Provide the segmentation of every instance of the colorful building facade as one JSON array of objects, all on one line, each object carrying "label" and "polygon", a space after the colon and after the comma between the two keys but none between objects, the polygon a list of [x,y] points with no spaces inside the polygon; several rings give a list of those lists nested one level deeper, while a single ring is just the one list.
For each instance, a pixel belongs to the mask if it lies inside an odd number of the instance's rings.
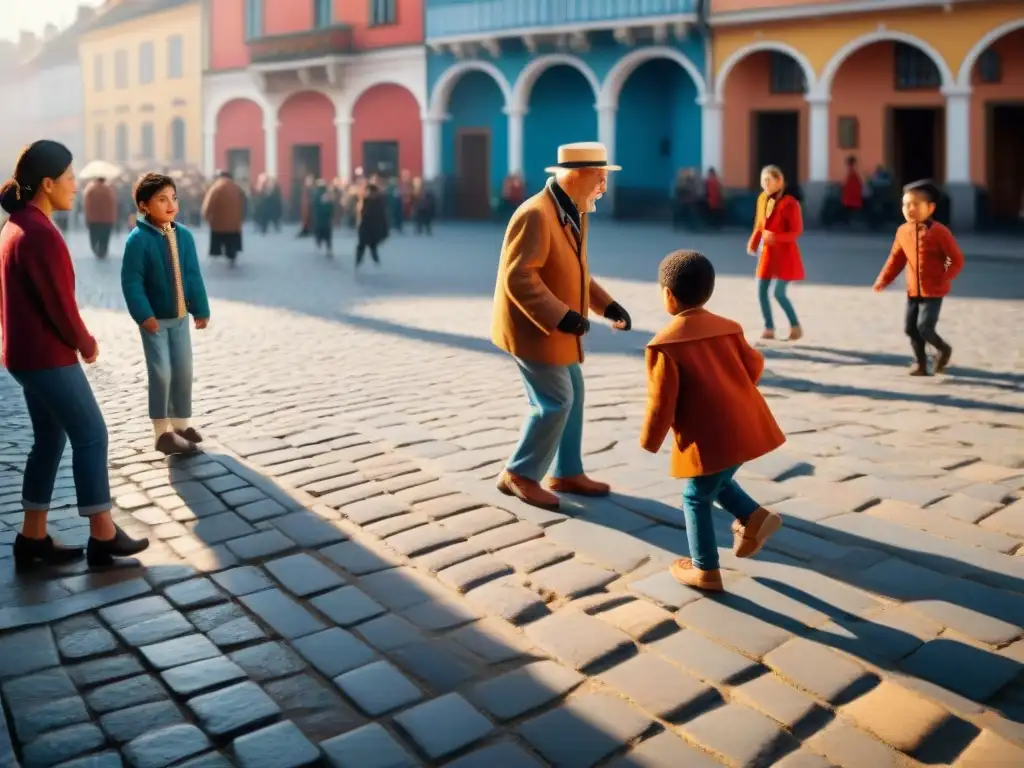
[{"label": "colorful building facade", "polygon": [[297,3],[292,0],[220,0],[205,3],[206,49],[204,156],[206,170],[231,169],[239,181],[250,182],[262,173],[276,178],[289,197],[306,176],[350,179],[358,168],[390,176],[406,170],[415,177],[423,173],[421,118],[427,109],[426,54],[423,45],[423,12],[420,0],[378,0],[356,3],[334,0]]},{"label": "colorful building facade", "polygon": [[973,226],[978,220],[1016,220],[1024,200],[1024,6],[1016,0],[945,0],[941,2],[890,0],[883,4],[866,0],[711,0],[714,71],[712,95],[705,106],[705,126],[716,126],[724,141],[703,162],[720,168],[726,186],[736,189],[754,189],[761,165],[775,163],[800,182],[811,218],[820,210],[829,186],[844,179],[846,158],[856,158],[862,175],[884,165],[896,186],[926,176],[946,185],[952,221],[959,226]]},{"label": "colorful building facade", "polygon": [[648,205],[665,205],[677,168],[700,167],[703,155],[716,153],[719,136],[702,124],[702,105],[708,93],[705,80],[706,41],[701,31],[697,0],[571,0],[514,3],[497,0],[426,0],[427,77],[430,95],[429,109],[424,122],[424,175],[428,178],[445,177],[455,213],[466,217],[488,217],[507,174],[522,174],[528,190],[538,189],[545,179],[544,168],[554,161],[558,144],[596,139],[606,143],[613,161],[623,166],[609,194],[637,215]]},{"label": "colorful building facade", "polygon": [[199,0],[107,0],[79,39],[78,51],[81,73],[86,160],[101,159],[127,166],[198,166],[202,156],[202,14]]}]

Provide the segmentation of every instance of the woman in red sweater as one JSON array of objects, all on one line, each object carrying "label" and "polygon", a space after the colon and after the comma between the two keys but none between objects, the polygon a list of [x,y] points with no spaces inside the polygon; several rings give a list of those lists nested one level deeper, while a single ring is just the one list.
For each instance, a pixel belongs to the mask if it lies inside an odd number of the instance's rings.
[{"label": "woman in red sweater", "polygon": [[107,459],[108,436],[105,422],[78,358],[92,364],[98,357],[98,347],[81,318],[75,296],[75,277],[71,257],[61,233],[51,220],[54,211],[71,211],[77,191],[70,150],[55,141],[37,141],[19,156],[13,177],[0,187],[0,206],[11,215],[0,236],[0,327],[3,333],[2,362],[22,388],[35,439],[27,460],[23,481],[24,524],[12,550],[18,571],[39,563],[62,563],[82,556],[82,548],[60,546],[47,534],[47,517],[58,467],[67,441],[73,450],[73,474],[80,515],[88,517],[90,526],[87,554],[89,565],[108,565],[114,557],[130,556],[148,548],[148,539],[132,539],[112,522]]}]

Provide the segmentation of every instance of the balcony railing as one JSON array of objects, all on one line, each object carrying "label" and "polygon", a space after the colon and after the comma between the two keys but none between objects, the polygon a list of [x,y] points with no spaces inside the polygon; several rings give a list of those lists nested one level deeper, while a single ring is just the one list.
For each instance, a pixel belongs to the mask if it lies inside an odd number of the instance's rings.
[{"label": "balcony railing", "polygon": [[294,33],[250,39],[247,44],[249,49],[250,61],[254,64],[264,64],[348,54],[352,52],[352,29],[346,25],[334,25],[334,26]]},{"label": "balcony railing", "polygon": [[539,33],[546,28],[600,25],[604,23],[612,24],[619,21],[696,14],[696,0],[427,0],[426,25],[427,40],[478,35],[499,36],[504,33],[535,29]]}]

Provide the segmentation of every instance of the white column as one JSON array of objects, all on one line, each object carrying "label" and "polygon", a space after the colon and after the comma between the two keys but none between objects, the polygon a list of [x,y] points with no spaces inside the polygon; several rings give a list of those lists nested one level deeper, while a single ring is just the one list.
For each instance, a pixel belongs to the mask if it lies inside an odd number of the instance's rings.
[{"label": "white column", "polygon": [[827,182],[829,178],[829,96],[808,95],[807,100],[809,107],[809,182]]},{"label": "white column", "polygon": [[723,122],[723,106],[721,102],[715,101],[713,96],[706,96],[696,101],[701,107],[701,165],[704,175],[713,167],[718,174],[722,174],[723,148],[722,140]]},{"label": "white column", "polygon": [[264,172],[268,176],[276,179],[278,175],[278,130],[279,124],[275,113],[273,117],[264,120]]},{"label": "white column", "polygon": [[204,173],[208,179],[212,179],[217,170],[216,165],[216,132],[215,128],[206,127],[204,131],[204,150],[203,155]]},{"label": "white column", "polygon": [[436,180],[441,174],[443,117],[430,114],[422,116],[423,168],[422,175],[424,180],[430,182]]},{"label": "white column", "polygon": [[335,120],[337,132],[337,175],[346,182],[352,178],[352,167],[351,163],[352,151],[351,137],[353,120],[348,117],[342,117]]},{"label": "white column", "polygon": [[524,121],[525,111],[518,108],[505,108],[504,111],[507,117],[507,161],[509,174],[523,173],[524,159]]},{"label": "white column", "polygon": [[610,164],[615,162],[616,138],[616,126],[617,104],[599,103],[594,106],[597,111],[598,123],[598,141],[605,145],[607,149]]},{"label": "white column", "polygon": [[945,114],[946,118],[945,140],[946,146],[946,174],[945,183],[950,184],[970,184],[970,108],[971,88],[961,86],[942,90],[946,100]]}]

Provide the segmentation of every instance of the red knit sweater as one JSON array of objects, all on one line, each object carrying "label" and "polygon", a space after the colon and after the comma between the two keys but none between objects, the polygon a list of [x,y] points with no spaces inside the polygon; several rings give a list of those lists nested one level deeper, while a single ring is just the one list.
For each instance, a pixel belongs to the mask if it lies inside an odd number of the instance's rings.
[{"label": "red knit sweater", "polygon": [[3,334],[2,361],[7,368],[14,371],[62,367],[77,364],[79,352],[87,358],[96,350],[96,341],[89,333],[80,315],[75,295],[75,275],[70,254],[61,233],[46,215],[30,204],[25,210],[13,213],[0,234],[0,328]]}]

